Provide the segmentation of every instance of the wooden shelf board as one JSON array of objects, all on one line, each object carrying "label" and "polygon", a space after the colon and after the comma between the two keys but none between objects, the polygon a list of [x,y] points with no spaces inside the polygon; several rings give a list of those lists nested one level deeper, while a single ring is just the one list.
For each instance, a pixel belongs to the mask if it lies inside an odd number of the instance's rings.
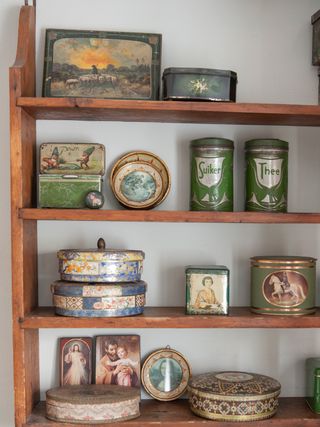
[{"label": "wooden shelf board", "polygon": [[24,329],[53,328],[194,328],[305,328],[320,328],[320,308],[314,315],[298,316],[276,316],[260,315],[252,313],[249,307],[231,307],[229,315],[225,316],[195,315],[186,315],[184,307],[146,307],[143,314],[135,316],[103,318],[80,318],[55,315],[53,307],[39,307],[24,318],[20,320],[21,326]]},{"label": "wooden shelf board", "polygon": [[[162,425],[168,427],[186,426],[199,427],[205,426],[234,427],[234,422],[216,422],[199,417],[193,414],[189,409],[187,400],[179,400],[172,402],[160,402],[153,400],[143,400],[141,406],[141,417],[130,421],[116,423],[117,427],[135,426],[138,427],[148,427]],[[313,413],[308,407],[304,398],[280,398],[280,405],[277,414],[272,418],[268,420],[251,422],[241,422],[241,426],[246,427],[264,427],[268,425],[275,427],[318,427],[320,423],[320,416]],[[23,427],[74,427],[75,424],[55,422],[49,420],[45,418],[45,403],[41,402],[34,410],[27,422]],[[81,427],[87,426],[87,424],[77,424],[77,426]],[[105,424],[96,424],[97,427],[107,426]]]},{"label": "wooden shelf board", "polygon": [[21,107],[34,118],[48,120],[96,120],[142,122],[191,123],[247,124],[252,125],[279,125],[302,126],[320,126],[320,107],[316,105],[272,104],[250,103],[206,102],[160,101],[112,100],[85,98],[55,98],[33,97],[19,97],[17,101],[17,106]]},{"label": "wooden shelf board", "polygon": [[276,213],[254,212],[208,212],[155,210],[129,210],[125,209],[119,210],[101,210],[79,209],[50,209],[24,208],[19,210],[19,217],[26,220],[66,220],[89,221],[109,221],[142,222],[174,222],[213,223],[274,223],[312,223],[316,224],[320,223],[320,213]]}]

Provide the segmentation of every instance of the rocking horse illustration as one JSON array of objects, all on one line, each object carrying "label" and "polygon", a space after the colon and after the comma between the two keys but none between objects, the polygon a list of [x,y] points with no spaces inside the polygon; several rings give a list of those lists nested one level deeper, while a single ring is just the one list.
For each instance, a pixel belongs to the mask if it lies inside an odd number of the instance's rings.
[{"label": "rocking horse illustration", "polygon": [[[273,291],[270,296],[274,299],[278,299],[279,304],[284,304],[283,297],[290,296],[290,304],[294,304],[296,305],[304,301],[306,298],[302,285],[294,282],[289,282],[286,272],[283,272],[282,280],[275,274],[272,275],[269,280],[269,285],[273,287]],[[286,297],[286,303],[288,300]]]}]

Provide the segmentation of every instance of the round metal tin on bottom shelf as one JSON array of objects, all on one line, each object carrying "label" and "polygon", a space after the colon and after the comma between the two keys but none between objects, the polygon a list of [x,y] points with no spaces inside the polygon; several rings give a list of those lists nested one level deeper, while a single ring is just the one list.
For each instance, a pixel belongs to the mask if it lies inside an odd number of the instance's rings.
[{"label": "round metal tin on bottom shelf", "polygon": [[75,385],[56,388],[46,391],[46,417],[54,421],[81,424],[89,424],[108,423],[118,421],[124,421],[136,418],[140,416],[139,406],[140,400],[140,390],[136,388],[114,385]]},{"label": "round metal tin on bottom shelf", "polygon": [[144,281],[133,283],[120,283],[107,285],[74,283],[70,282],[57,281],[52,284],[53,302],[56,314],[65,316],[84,317],[117,317],[137,315],[143,313],[145,302],[145,296],[147,285]]},{"label": "round metal tin on bottom shelf", "polygon": [[291,256],[257,256],[251,258],[251,309],[254,313],[274,315],[298,315],[313,314],[315,309],[316,259],[311,257]]},{"label": "round metal tin on bottom shelf", "polygon": [[218,421],[253,421],[266,419],[271,417],[276,413],[278,406],[278,397],[280,393],[281,386],[279,382],[273,378],[262,375],[252,373],[227,371],[228,372],[215,372],[202,374],[193,376],[189,382],[188,388],[190,409],[197,415],[206,418]]}]

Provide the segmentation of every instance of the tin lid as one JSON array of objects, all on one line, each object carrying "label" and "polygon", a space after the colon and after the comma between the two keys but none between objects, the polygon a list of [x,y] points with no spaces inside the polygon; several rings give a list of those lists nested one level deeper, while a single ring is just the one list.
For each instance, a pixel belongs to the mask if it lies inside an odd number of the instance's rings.
[{"label": "tin lid", "polygon": [[191,272],[210,272],[213,270],[225,271],[229,272],[229,270],[226,266],[222,265],[189,265],[185,267],[186,273]]},{"label": "tin lid", "polygon": [[40,174],[77,175],[104,175],[105,171],[105,148],[103,144],[89,143],[44,143],[40,145],[39,162],[39,170]]},{"label": "tin lid", "polygon": [[314,24],[320,17],[320,10],[319,10],[311,16],[311,23]]},{"label": "tin lid", "polygon": [[169,74],[195,74],[208,75],[219,76],[228,77],[236,79],[237,77],[237,73],[233,71],[229,70],[212,69],[204,68],[196,68],[176,67],[170,67],[163,70],[163,77],[164,77]]},{"label": "tin lid", "polygon": [[314,263],[318,260],[317,259],[312,257],[298,256],[256,256],[250,258],[251,262],[252,263],[256,263],[268,265],[269,264],[277,264],[281,265],[286,264],[291,265],[300,264],[298,265],[305,264],[316,264]]},{"label": "tin lid", "polygon": [[140,402],[140,390],[134,387],[127,387],[115,385],[93,385],[76,385],[59,387],[51,389],[46,392],[46,398],[56,401],[74,404],[87,404],[89,405],[94,404],[113,403],[124,402],[129,400],[138,399]]},{"label": "tin lid", "polygon": [[259,149],[263,148],[272,149],[277,149],[288,150],[289,146],[288,142],[278,139],[254,139],[245,142],[245,150],[249,150],[255,148],[259,148]]},{"label": "tin lid", "polygon": [[258,374],[252,373],[233,371],[224,371],[222,372],[212,372],[193,376],[189,381],[189,391],[193,392],[196,391],[198,395],[204,394],[209,397],[220,396],[232,396],[236,401],[238,395],[240,400],[247,396],[262,396],[280,392],[281,386],[278,381],[270,377]]},{"label": "tin lid", "polygon": [[98,249],[62,249],[57,252],[57,256],[59,259],[66,260],[93,261],[142,261],[145,256],[144,252],[140,250],[134,250],[112,249],[106,249],[104,239],[100,238],[97,243]]},{"label": "tin lid", "polygon": [[51,286],[51,290],[53,294],[65,296],[96,297],[104,297],[127,296],[137,295],[145,293],[147,288],[147,283],[143,281],[122,283],[114,283],[106,285],[97,284],[93,283],[83,283],[60,281],[55,281]]},{"label": "tin lid", "polygon": [[190,147],[193,148],[213,147],[222,148],[220,147],[227,148],[232,148],[232,150],[234,146],[234,142],[232,140],[224,138],[210,137],[206,137],[202,138],[196,139],[190,142]]}]

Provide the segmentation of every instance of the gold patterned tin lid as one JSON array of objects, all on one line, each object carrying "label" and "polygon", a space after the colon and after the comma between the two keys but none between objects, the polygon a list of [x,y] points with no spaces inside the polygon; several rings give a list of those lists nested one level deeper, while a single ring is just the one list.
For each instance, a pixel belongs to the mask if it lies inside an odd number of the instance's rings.
[{"label": "gold patterned tin lid", "polygon": [[234,371],[224,371],[220,372],[212,372],[193,376],[190,380],[188,386],[189,392],[194,393],[210,395],[227,396],[232,396],[235,400],[238,395],[239,398],[266,395],[280,392],[281,386],[277,380],[267,376],[253,373]]},{"label": "gold patterned tin lid", "polygon": [[317,259],[312,257],[298,256],[255,256],[250,258],[251,264],[252,266],[269,267],[273,266],[278,267],[283,266],[310,267],[314,267]]},{"label": "gold patterned tin lid", "polygon": [[140,392],[139,388],[114,385],[93,385],[76,385],[59,387],[51,389],[46,392],[46,398],[56,401],[73,404],[86,404],[117,403],[137,399],[140,401]]},{"label": "gold patterned tin lid", "polygon": [[100,238],[97,243],[97,249],[62,249],[57,252],[57,257],[63,260],[86,261],[143,261],[145,257],[144,251],[138,250],[111,249],[106,249],[104,239]]}]

